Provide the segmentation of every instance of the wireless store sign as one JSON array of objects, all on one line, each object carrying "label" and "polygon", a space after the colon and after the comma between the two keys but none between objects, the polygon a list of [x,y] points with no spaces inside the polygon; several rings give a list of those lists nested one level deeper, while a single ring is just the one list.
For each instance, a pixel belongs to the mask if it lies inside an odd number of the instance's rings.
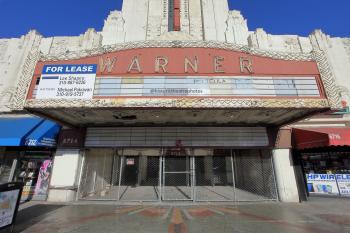
[{"label": "wireless store sign", "polygon": [[97,64],[81,64],[79,65],[45,65],[43,68],[42,73],[38,87],[37,94],[37,99],[92,99],[94,90],[94,85],[96,76]]}]

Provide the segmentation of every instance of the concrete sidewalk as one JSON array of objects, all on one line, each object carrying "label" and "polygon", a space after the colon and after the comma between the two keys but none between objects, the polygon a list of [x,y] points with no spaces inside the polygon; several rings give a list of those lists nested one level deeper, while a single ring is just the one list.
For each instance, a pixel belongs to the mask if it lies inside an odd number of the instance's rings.
[{"label": "concrete sidewalk", "polygon": [[269,203],[233,205],[134,205],[127,206],[123,205],[90,204],[82,203],[67,205],[60,205],[49,203],[26,203],[21,206],[14,232],[41,233],[47,232],[54,233],[105,233],[109,232],[122,233],[238,233],[249,233],[253,232],[264,233],[332,233],[341,232],[350,233],[350,199],[324,198],[313,198],[308,202],[297,204]]}]

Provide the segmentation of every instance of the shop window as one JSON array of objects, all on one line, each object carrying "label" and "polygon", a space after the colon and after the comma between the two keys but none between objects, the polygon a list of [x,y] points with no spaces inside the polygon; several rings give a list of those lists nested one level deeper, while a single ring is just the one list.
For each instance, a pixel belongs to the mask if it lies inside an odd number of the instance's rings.
[{"label": "shop window", "polygon": [[303,153],[302,158],[304,170],[306,174],[311,173],[315,173],[342,174],[350,174],[350,164],[349,160],[350,152],[321,152],[319,153]]}]

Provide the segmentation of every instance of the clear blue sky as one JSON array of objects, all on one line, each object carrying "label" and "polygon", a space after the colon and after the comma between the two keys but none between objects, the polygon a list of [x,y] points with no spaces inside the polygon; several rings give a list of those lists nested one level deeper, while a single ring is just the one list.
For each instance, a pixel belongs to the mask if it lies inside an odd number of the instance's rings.
[{"label": "clear blue sky", "polygon": [[[26,33],[31,29],[35,29],[45,36],[78,35],[84,32],[88,28],[92,27],[101,30],[105,19],[110,11],[121,8],[122,0],[0,0],[0,38],[17,37]],[[236,9],[241,10],[244,16],[248,19],[248,24],[251,31],[261,27],[271,34],[291,34],[308,35],[315,29],[320,28],[328,34],[335,36],[350,37],[350,0],[229,0],[231,9]]]}]

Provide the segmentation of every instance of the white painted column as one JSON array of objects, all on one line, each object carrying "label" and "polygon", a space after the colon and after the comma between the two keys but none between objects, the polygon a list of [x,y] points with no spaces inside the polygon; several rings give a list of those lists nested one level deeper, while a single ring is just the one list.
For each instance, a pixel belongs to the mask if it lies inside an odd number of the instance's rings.
[{"label": "white painted column", "polygon": [[281,202],[299,202],[299,196],[294,168],[293,163],[291,151],[290,149],[273,149],[273,159],[276,179],[279,196]]},{"label": "white painted column", "polygon": [[81,157],[79,149],[57,149],[54,159],[50,186],[48,198],[48,201],[55,202],[68,202],[75,201],[77,192],[79,175],[80,171]]}]

